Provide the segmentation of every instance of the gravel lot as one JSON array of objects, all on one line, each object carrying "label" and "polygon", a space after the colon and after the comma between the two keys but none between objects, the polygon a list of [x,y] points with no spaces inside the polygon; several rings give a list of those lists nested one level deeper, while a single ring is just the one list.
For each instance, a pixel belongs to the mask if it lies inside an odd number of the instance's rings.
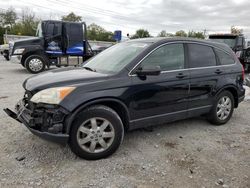
[{"label": "gravel lot", "polygon": [[136,187],[140,188],[163,187],[183,187],[187,188],[200,187],[235,187],[246,188],[250,186],[250,101],[246,100],[236,109],[230,122],[223,126],[218,127],[211,125],[203,118],[198,118],[181,121],[161,126],[155,127],[152,132],[141,130],[137,130],[126,134],[123,143],[118,151],[113,155],[106,159],[95,161],[87,161],[79,158],[72,154],[69,148],[54,144],[43,140],[31,134],[24,126],[8,117],[2,110],[5,107],[13,108],[16,102],[21,99],[24,91],[21,84],[26,78],[30,76],[22,66],[18,64],[13,64],[0,59],[0,124],[1,128],[0,135],[0,187],[113,187]]}]

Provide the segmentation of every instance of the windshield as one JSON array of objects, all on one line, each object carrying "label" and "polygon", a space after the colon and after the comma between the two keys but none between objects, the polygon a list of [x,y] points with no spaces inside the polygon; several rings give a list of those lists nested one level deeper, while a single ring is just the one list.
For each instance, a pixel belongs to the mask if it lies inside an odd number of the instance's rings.
[{"label": "windshield", "polygon": [[101,72],[109,74],[114,74],[119,72],[120,71],[127,65],[141,52],[151,43],[139,42],[123,42],[125,43],[120,43],[113,46],[107,49],[93,58],[88,61],[83,67],[86,67],[98,72]]},{"label": "windshield", "polygon": [[37,37],[42,37],[42,31],[41,22],[40,22],[37,27],[36,34]]},{"label": "windshield", "polygon": [[230,48],[234,48],[236,44],[236,39],[222,38],[218,39],[220,38],[212,39],[214,38],[210,39],[213,40],[213,41],[227,44]]}]

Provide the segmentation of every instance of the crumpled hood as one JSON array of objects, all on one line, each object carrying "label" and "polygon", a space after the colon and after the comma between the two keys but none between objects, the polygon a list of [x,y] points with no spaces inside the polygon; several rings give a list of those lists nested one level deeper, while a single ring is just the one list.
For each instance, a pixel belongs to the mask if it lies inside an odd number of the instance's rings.
[{"label": "crumpled hood", "polygon": [[102,80],[109,75],[105,74],[89,71],[83,68],[77,68],[71,67],[73,68],[62,68],[42,73],[31,77],[25,80],[23,84],[24,89],[32,92],[33,91],[37,92],[38,91],[48,88],[55,87],[68,86],[76,84],[83,84],[87,82],[92,82],[100,80]]}]

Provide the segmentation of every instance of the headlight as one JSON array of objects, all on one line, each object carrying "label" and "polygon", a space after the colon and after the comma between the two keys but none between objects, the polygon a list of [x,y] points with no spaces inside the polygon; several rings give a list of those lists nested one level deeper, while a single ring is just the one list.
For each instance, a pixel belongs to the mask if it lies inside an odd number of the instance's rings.
[{"label": "headlight", "polygon": [[26,48],[18,48],[20,49],[15,49],[14,53],[12,54],[18,55],[22,54],[25,49]]},{"label": "headlight", "polygon": [[58,87],[56,88],[51,88],[43,90],[35,94],[31,99],[32,102],[37,103],[57,104],[58,104],[68,95],[76,88],[74,87]]}]

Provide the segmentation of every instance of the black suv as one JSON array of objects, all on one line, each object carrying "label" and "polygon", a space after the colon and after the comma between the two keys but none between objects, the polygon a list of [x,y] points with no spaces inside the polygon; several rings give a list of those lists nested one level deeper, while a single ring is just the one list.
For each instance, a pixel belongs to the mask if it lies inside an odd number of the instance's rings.
[{"label": "black suv", "polygon": [[28,78],[23,84],[25,91],[24,97],[16,106],[16,113],[6,108],[5,112],[10,116],[25,125],[32,133],[49,140],[61,143],[68,143],[75,154],[86,159],[98,159],[106,157],[115,152],[123,140],[124,131],[202,115],[206,115],[211,124],[219,125],[224,124],[231,118],[233,111],[244,98],[245,91],[243,87],[244,73],[243,68],[232,50],[227,45],[201,40],[174,38],[152,38],[146,39],[133,40],[118,44],[106,50],[90,60],[81,67],[59,69]]}]

